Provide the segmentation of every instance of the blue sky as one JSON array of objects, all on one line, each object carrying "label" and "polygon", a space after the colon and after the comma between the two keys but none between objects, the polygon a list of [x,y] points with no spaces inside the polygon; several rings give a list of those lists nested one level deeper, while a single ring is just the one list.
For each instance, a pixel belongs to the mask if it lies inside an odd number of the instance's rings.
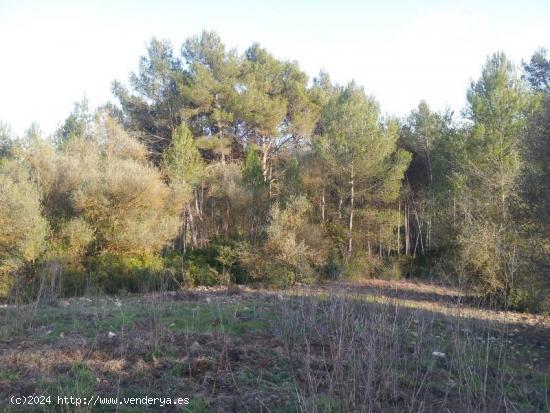
[{"label": "blue sky", "polygon": [[478,76],[487,54],[503,49],[516,63],[529,58],[538,47],[550,48],[550,1],[527,0],[523,1],[352,1],[348,0],[330,1],[162,1],[23,1],[0,0],[0,120],[10,123],[14,132],[20,133],[36,120],[44,132],[51,133],[70,112],[74,102],[86,95],[93,107],[112,99],[109,86],[114,79],[127,80],[129,72],[137,68],[139,56],[144,53],[146,43],[152,36],[170,39],[178,53],[183,40],[205,29],[218,31],[226,45],[242,51],[256,40],[278,57],[297,61],[311,77],[324,68],[339,84],[354,79],[378,99],[384,113],[405,115],[424,98],[434,109],[442,109],[447,105],[458,111],[463,107],[468,81]]}]

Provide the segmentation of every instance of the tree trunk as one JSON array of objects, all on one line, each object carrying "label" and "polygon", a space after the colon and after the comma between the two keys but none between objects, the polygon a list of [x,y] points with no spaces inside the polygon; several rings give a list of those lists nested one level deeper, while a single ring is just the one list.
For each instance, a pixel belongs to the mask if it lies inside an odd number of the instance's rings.
[{"label": "tree trunk", "polygon": [[[222,145],[221,141],[223,140],[223,129],[220,121],[218,120],[217,124],[220,143]],[[216,92],[215,96],[216,108],[221,111],[221,106],[219,102],[219,96]],[[221,162],[224,166],[226,162],[225,158],[224,149],[225,148],[222,148],[220,153],[221,157]]]},{"label": "tree trunk", "polygon": [[188,224],[191,236],[191,243],[192,249],[196,249],[198,245],[197,244],[197,235],[195,230],[194,223],[193,214],[191,208],[187,207],[187,216]]},{"label": "tree trunk", "polygon": [[400,253],[400,233],[401,221],[400,223],[401,216],[401,212],[400,201],[398,204],[398,216],[397,235],[397,254],[399,257]]},{"label": "tree trunk", "polygon": [[273,198],[272,197],[272,181],[273,183],[272,176],[272,163],[269,163],[269,168],[268,166],[269,171],[268,178],[269,181],[268,194],[269,199]]},{"label": "tree trunk", "polygon": [[225,237],[228,238],[229,234],[229,229],[230,211],[230,205],[228,201],[225,213],[224,227]]},{"label": "tree trunk", "polygon": [[203,207],[204,187],[202,184],[200,193],[197,188],[195,191],[195,207],[199,221],[199,226],[197,230],[199,237],[199,243],[200,247],[204,247],[206,238],[205,222],[203,214]]},{"label": "tree trunk", "polygon": [[214,230],[215,237],[218,238],[220,234],[220,224],[218,219],[215,219],[214,213],[215,205],[215,199],[212,199],[211,204],[210,202],[211,208],[211,218],[210,220]]},{"label": "tree trunk", "polygon": [[348,255],[350,258],[352,253],[353,235],[353,228],[354,206],[354,175],[353,164],[351,168],[350,185],[350,210],[349,223],[348,246]]},{"label": "tree trunk", "polygon": [[415,243],[414,252],[413,256],[415,256],[418,244],[419,241],[420,243],[420,250],[423,255],[425,252],[423,239],[421,226],[422,226],[416,207],[414,207],[414,214],[416,219],[418,230],[418,231]]},{"label": "tree trunk", "polygon": [[182,212],[181,223],[181,229],[180,240],[181,244],[180,246],[182,249],[183,254],[186,254],[187,250],[187,216],[186,218],[188,206],[186,205],[185,205]]},{"label": "tree trunk", "polygon": [[264,183],[268,181],[268,156],[269,148],[270,144],[266,143],[265,139],[262,139],[261,152],[262,150],[262,171],[264,179]]},{"label": "tree trunk", "polygon": [[379,256],[381,259],[382,255],[382,243],[381,230],[382,230],[380,225],[379,228],[378,240],[379,248]]},{"label": "tree trunk", "polygon": [[321,213],[322,223],[325,224],[325,190],[324,185],[322,189],[321,200]]},{"label": "tree trunk", "polygon": [[456,198],[454,194],[453,197],[453,228],[456,227]]},{"label": "tree trunk", "polygon": [[410,238],[409,217],[409,208],[407,202],[405,205],[404,217],[405,241],[405,255],[409,255],[410,251]]}]

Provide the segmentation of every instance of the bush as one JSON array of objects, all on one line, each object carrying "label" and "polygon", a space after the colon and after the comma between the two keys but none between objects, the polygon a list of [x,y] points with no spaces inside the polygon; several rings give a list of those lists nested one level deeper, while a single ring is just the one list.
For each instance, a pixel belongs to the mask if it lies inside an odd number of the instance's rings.
[{"label": "bush", "polygon": [[292,284],[297,281],[311,281],[317,269],[325,263],[327,249],[325,245],[324,235],[318,226],[309,222],[308,215],[311,210],[311,203],[303,196],[289,198],[285,208],[281,209],[277,204],[272,207],[270,215],[270,221],[267,230],[267,238],[263,252],[265,259],[269,264],[269,268],[265,269],[271,274],[266,277],[272,281],[275,275],[282,276],[282,284]]},{"label": "bush", "polygon": [[376,256],[363,253],[355,253],[344,265],[344,274],[347,278],[354,279],[359,279],[372,278],[380,275],[384,266],[383,260]]},{"label": "bush", "polygon": [[[74,138],[64,143],[59,151],[44,142],[35,142],[25,154],[25,159],[44,193],[44,210],[57,233],[53,236],[61,239],[65,246],[81,251],[89,245],[93,254],[109,253],[120,255],[152,254],[159,251],[177,234],[181,209],[181,200],[165,183],[158,169],[148,164],[145,148],[110,121],[106,120],[98,125],[96,134],[90,138]],[[76,231],[87,237],[77,242],[71,229],[77,224],[82,231]],[[84,230],[85,225],[94,231]]]},{"label": "bush", "polygon": [[344,275],[344,266],[339,262],[335,259],[329,259],[322,268],[321,273],[327,278],[333,280],[339,279],[340,277]]},{"label": "bush", "polygon": [[[87,277],[85,285],[80,285],[81,289],[86,286],[95,290],[109,294],[129,292],[133,293],[158,290],[164,288],[174,288],[173,281],[168,275],[164,258],[157,255],[146,255],[124,256],[110,254],[106,254],[98,257],[89,258],[85,263],[86,273]],[[70,282],[66,284],[65,292],[70,293],[76,289],[76,285],[71,286]],[[81,284],[83,279],[77,279]],[[65,280],[70,281],[67,276]]]},{"label": "bush", "polygon": [[230,241],[226,241],[222,243],[213,243],[206,247],[200,249],[189,251],[184,258],[184,269],[186,278],[186,282],[193,286],[200,285],[212,286],[218,284],[229,284],[233,283],[242,284],[249,280],[248,273],[240,260],[240,244]]},{"label": "bush", "polygon": [[49,253],[49,257],[56,257],[71,263],[77,263],[84,256],[86,251],[90,244],[94,241],[95,237],[94,229],[82,218],[74,218],[66,222],[61,223],[60,228],[53,235]]},{"label": "bush", "polygon": [[411,264],[411,258],[406,256],[391,256],[385,258],[383,267],[381,273],[381,278],[388,280],[397,280],[408,277],[408,274],[410,274]]},{"label": "bush", "polygon": [[46,248],[46,238],[48,231],[48,225],[41,213],[40,194],[36,185],[31,181],[28,171],[16,161],[0,161],[0,297],[6,297],[12,285],[14,273],[25,265],[34,262]]}]

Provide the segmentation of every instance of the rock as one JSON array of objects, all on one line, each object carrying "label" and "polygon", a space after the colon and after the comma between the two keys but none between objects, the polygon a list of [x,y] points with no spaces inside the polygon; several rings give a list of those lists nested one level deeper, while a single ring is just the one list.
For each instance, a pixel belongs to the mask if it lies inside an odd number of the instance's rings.
[{"label": "rock", "polygon": [[440,358],[444,358],[446,357],[445,353],[443,353],[438,351],[434,351],[433,353],[432,351],[432,356],[435,357]]},{"label": "rock", "polygon": [[116,337],[116,334],[113,332],[109,331],[107,336],[109,337],[107,338],[112,338]]},{"label": "rock", "polygon": [[193,375],[200,374],[212,369],[214,366],[214,362],[211,360],[207,358],[202,357],[198,357],[191,360],[189,368],[191,374]]},{"label": "rock", "polygon": [[196,352],[200,350],[201,349],[201,345],[196,341],[194,341],[191,346],[190,349],[192,352]]}]

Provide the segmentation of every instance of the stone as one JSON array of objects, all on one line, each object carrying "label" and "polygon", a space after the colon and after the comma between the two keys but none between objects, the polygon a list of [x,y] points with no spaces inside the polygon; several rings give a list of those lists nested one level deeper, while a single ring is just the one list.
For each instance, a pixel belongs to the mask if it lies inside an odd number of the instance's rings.
[{"label": "stone", "polygon": [[191,345],[190,349],[192,352],[196,352],[200,350],[201,349],[201,345],[196,341],[194,341]]}]

